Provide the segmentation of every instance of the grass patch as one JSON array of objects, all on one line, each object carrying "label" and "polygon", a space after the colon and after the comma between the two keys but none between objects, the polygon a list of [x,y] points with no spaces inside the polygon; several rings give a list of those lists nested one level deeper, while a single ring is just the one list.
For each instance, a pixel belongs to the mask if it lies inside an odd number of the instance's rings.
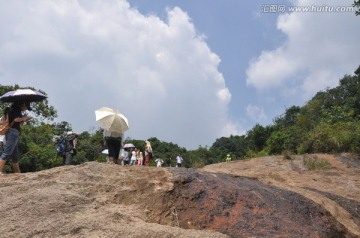
[{"label": "grass patch", "polygon": [[283,159],[288,160],[293,160],[291,153],[291,151],[287,150],[286,150],[282,152],[283,158]]},{"label": "grass patch", "polygon": [[322,170],[329,169],[331,168],[331,164],[326,160],[320,159],[315,156],[316,157],[307,157],[303,158],[303,163],[308,170]]}]

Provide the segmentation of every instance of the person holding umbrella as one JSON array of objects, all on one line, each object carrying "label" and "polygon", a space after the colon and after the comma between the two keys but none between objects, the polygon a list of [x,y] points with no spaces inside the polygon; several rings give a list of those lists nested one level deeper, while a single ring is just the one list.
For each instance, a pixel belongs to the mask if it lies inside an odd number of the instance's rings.
[{"label": "person holding umbrella", "polygon": [[128,119],[123,115],[118,110],[106,107],[102,107],[95,111],[96,120],[104,130],[103,135],[106,144],[108,148],[109,154],[109,163],[118,163],[119,156],[120,150],[123,145],[124,137],[124,132],[129,129]]},{"label": "person holding umbrella", "polygon": [[106,144],[108,148],[108,152],[109,162],[111,164],[116,163],[114,164],[118,164],[118,162],[121,146],[122,148],[123,142],[124,134],[119,132],[115,132],[107,130],[104,130],[103,135],[103,136],[105,140],[105,144]]},{"label": "person holding umbrella", "polygon": [[12,160],[12,166],[15,173],[21,173],[19,165],[20,155],[19,156],[18,144],[20,140],[21,130],[21,124],[28,121],[32,119],[31,117],[27,116],[23,116],[22,112],[27,110],[31,110],[29,102],[21,101],[17,101],[12,104],[10,108],[5,112],[8,116],[11,127],[5,134],[6,142],[3,152],[0,157],[0,174],[3,171],[6,161],[11,158]]}]

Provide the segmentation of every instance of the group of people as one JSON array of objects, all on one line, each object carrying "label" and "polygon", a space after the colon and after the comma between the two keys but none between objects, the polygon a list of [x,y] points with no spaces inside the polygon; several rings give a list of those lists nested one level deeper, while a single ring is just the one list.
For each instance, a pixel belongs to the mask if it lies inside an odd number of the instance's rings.
[{"label": "group of people", "polygon": [[[179,153],[176,158],[176,167],[182,167],[183,159],[181,155]],[[173,160],[171,155],[169,155],[166,160],[166,163],[168,167],[172,167],[172,160]]]},{"label": "group of people", "polygon": [[[152,151],[145,150],[144,153],[138,148],[129,148],[124,151],[123,159],[122,164],[124,165],[128,165],[132,166],[136,165],[140,166],[144,165],[146,166],[150,166],[150,160],[152,157]],[[145,155],[145,159],[144,157]]]},{"label": "group of people", "polygon": [[[124,150],[124,154],[120,155],[121,148],[123,147],[124,139],[124,133],[115,132],[107,130],[104,130],[103,134],[104,140],[104,144],[108,150],[107,163],[114,164],[120,164],[120,159],[122,159],[121,163],[124,165],[141,165],[150,166],[150,160],[152,157],[153,152],[152,151],[151,145],[149,141],[145,141],[145,146],[144,153],[138,148],[133,147],[131,148],[127,148]],[[145,155],[145,160],[144,158]]]},{"label": "group of people", "polygon": [[[140,166],[144,165],[145,166],[150,166],[150,161],[153,157],[153,151],[151,145],[149,141],[145,141],[145,144],[144,153],[138,148],[133,147],[127,148],[124,150],[124,154],[120,156],[122,159],[122,165],[128,165],[132,166],[136,165]],[[110,148],[109,150],[109,157],[110,155]]]},{"label": "group of people", "polygon": [[[156,167],[162,167],[165,163],[166,162],[166,166],[168,167],[172,167],[172,156],[168,156],[166,160],[166,161],[165,161],[159,157],[154,157],[152,152],[152,148],[150,151],[149,147],[145,147],[145,149],[144,154],[139,148],[130,148],[129,152],[126,149],[124,155],[119,157],[122,157],[122,161],[121,164],[124,165],[128,165],[132,166],[136,165],[140,166],[144,165],[145,166],[150,166],[150,160],[154,158],[154,162],[156,163]],[[182,158],[180,154],[176,157],[176,167],[182,167],[183,158]],[[144,155],[145,153],[145,161],[144,159]]]},{"label": "group of people", "polygon": [[[2,152],[0,156],[0,174],[2,174],[6,161],[11,159],[12,166],[15,173],[21,173],[19,164],[20,156],[18,147],[21,135],[21,125],[25,122],[30,121],[32,118],[23,113],[27,110],[31,111],[30,102],[22,101],[18,101],[11,104],[12,105],[4,110],[4,116],[7,117],[10,128],[6,131],[2,145]],[[108,163],[120,163],[120,151],[123,146],[124,138],[124,134],[122,133],[104,130],[103,135],[105,144],[108,149]],[[144,153],[138,148],[131,148],[130,151],[125,151],[122,162],[125,166],[126,164],[133,165],[141,165],[150,166],[150,161],[153,157],[153,151],[149,141],[145,141]],[[63,158],[63,165],[70,165],[74,156],[77,154],[77,134],[71,131],[68,131],[63,139],[63,148],[61,148],[61,154]],[[176,166],[181,168],[183,160],[179,154],[176,158]],[[161,167],[165,162],[160,158],[156,158],[155,161],[157,167]],[[167,166],[171,167],[172,156],[169,156],[166,160]]]}]

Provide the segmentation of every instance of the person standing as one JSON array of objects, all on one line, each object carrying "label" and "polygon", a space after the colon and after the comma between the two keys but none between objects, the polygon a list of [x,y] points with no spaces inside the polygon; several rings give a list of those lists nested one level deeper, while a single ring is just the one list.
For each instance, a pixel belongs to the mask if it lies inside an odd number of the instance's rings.
[{"label": "person standing", "polygon": [[231,154],[227,154],[227,156],[225,160],[227,162],[231,161],[232,159],[230,155]]},{"label": "person standing", "polygon": [[135,165],[137,157],[136,159],[137,148],[136,150],[136,148],[132,148],[131,154],[130,165],[130,166]]},{"label": "person standing", "polygon": [[68,131],[64,139],[65,139],[65,146],[63,156],[63,164],[66,165],[70,165],[74,156],[76,155],[77,151],[76,147],[77,143],[77,134],[72,132],[73,131]]},{"label": "person standing", "polygon": [[180,154],[177,156],[176,157],[176,167],[181,167],[181,166],[183,159]]},{"label": "person standing", "polygon": [[139,149],[138,148],[136,156],[137,160],[137,162],[138,166],[142,166],[143,164],[143,154],[141,150]]},{"label": "person standing", "polygon": [[149,141],[145,141],[146,145],[145,143],[145,166],[150,166],[150,159],[152,158],[153,154],[152,148],[150,143]]},{"label": "person standing", "polygon": [[169,167],[171,167],[172,156],[170,155],[169,155],[166,160],[168,168]]},{"label": "person standing", "polygon": [[130,163],[132,155],[132,149],[130,149],[126,148],[125,151],[127,152],[126,156],[123,161],[124,162],[123,165],[130,165]]},{"label": "person standing", "polygon": [[19,142],[21,137],[21,124],[28,121],[32,119],[31,117],[27,116],[23,116],[22,112],[27,110],[31,110],[30,103],[26,102],[14,102],[11,107],[6,110],[5,113],[8,117],[11,128],[7,131],[5,135],[6,141],[3,152],[0,157],[0,174],[3,171],[6,161],[11,158],[12,162],[12,166],[15,173],[21,173],[19,164],[20,158],[18,147]]},{"label": "person standing", "polygon": [[162,167],[163,161],[161,158],[158,158],[155,160],[157,167]]},{"label": "person standing", "polygon": [[182,158],[180,154],[176,157],[177,168],[178,167],[182,167],[183,158]]},{"label": "person standing", "polygon": [[108,148],[109,158],[109,163],[113,164],[113,163],[117,164],[118,162],[120,151],[123,144],[123,142],[124,134],[122,133],[105,130],[104,129],[103,136],[105,140],[105,144],[106,144]]},{"label": "person standing", "polygon": [[129,158],[129,154],[128,156],[129,152],[125,149],[123,149],[123,156],[122,154],[123,160],[122,158],[121,165],[123,166],[127,164]]}]

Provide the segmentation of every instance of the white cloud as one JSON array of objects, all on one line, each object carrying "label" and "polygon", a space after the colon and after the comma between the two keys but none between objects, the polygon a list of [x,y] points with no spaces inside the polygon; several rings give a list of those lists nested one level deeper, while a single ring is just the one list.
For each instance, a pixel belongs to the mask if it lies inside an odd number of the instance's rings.
[{"label": "white cloud", "polygon": [[135,139],[146,139],[150,137],[156,137],[161,140],[177,143],[181,146],[193,149],[200,145],[211,145],[220,135],[237,133],[237,126],[228,119],[227,110],[231,95],[221,74],[217,68],[221,59],[210,50],[202,35],[197,34],[195,27],[188,15],[177,7],[169,10],[167,23],[152,15],[145,16],[129,6],[126,0],[110,1],[85,1],[67,0],[61,1],[15,0],[0,2],[0,54],[1,84],[5,85],[18,84],[24,86],[32,86],[46,91],[49,95],[49,101],[58,110],[59,118],[71,123],[74,129],[80,132],[96,127],[94,110],[104,106],[117,108],[129,118],[130,130],[125,134]]},{"label": "white cloud", "polygon": [[294,71],[297,67],[295,60],[293,61],[289,60],[286,50],[282,48],[279,48],[273,51],[266,51],[262,52],[258,59],[252,63],[247,71],[248,78],[247,83],[248,85],[252,85],[258,89],[264,89],[281,86],[288,78],[288,77],[292,75]]},{"label": "white cloud", "polygon": [[[250,64],[247,70],[247,84],[261,90],[272,90],[276,89],[289,90],[289,86],[297,90],[303,99],[307,99],[318,91],[328,87],[332,87],[337,85],[340,78],[345,74],[351,74],[357,67],[359,63],[359,59],[360,45],[358,44],[360,37],[360,32],[356,29],[360,29],[360,22],[353,12],[298,12],[282,14],[278,17],[277,26],[280,31],[286,35],[287,40],[276,49],[269,51],[263,51],[258,58],[254,59]],[[291,1],[295,6],[351,6],[354,1],[319,0],[315,2],[308,0]]]},{"label": "white cloud", "polygon": [[251,119],[257,123],[260,123],[266,121],[268,117],[267,116],[264,110],[264,108],[260,107],[250,104],[246,107],[246,115],[251,118]]}]

